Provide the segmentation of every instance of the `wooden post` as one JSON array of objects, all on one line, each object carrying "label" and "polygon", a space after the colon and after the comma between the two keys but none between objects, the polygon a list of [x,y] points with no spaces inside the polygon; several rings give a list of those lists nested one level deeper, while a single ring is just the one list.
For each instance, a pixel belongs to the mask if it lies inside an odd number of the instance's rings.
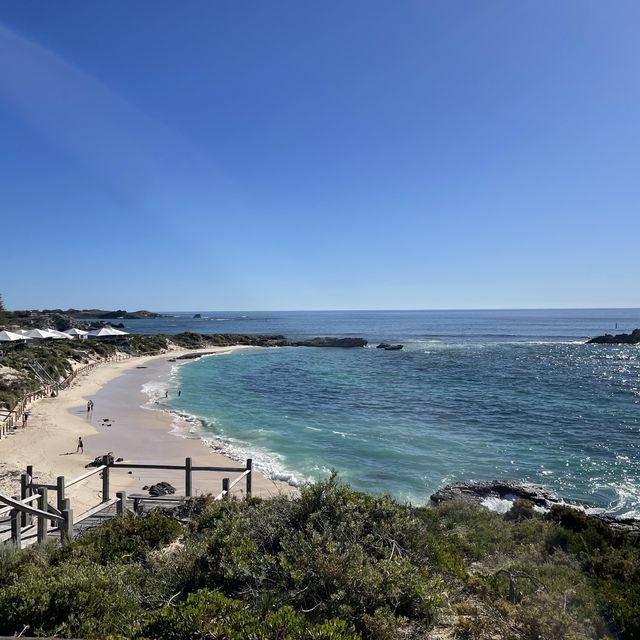
[{"label": "wooden post", "polygon": [[109,496],[109,468],[108,461],[109,459],[107,455],[102,456],[102,463],[107,466],[102,472],[102,502],[106,502],[110,499]]},{"label": "wooden post", "polygon": [[246,467],[249,472],[246,477],[246,497],[250,497],[252,493],[252,459],[247,459],[246,463]]},{"label": "wooden post", "polygon": [[192,497],[192,458],[188,456],[185,460],[185,493],[186,497]]},{"label": "wooden post", "polygon": [[61,510],[63,521],[59,524],[61,535],[61,541],[66,542],[73,539],[73,512],[70,506],[70,499],[64,498],[61,504]]},{"label": "wooden post", "polygon": [[[26,472],[21,475],[21,501],[30,496],[29,489],[30,477]],[[25,512],[21,512],[21,526],[25,527],[31,523],[30,515]]]},{"label": "wooden post", "polygon": [[[38,543],[42,543],[46,540],[47,530],[47,517],[38,515],[37,538]],[[47,511],[48,501],[48,491],[46,487],[40,487],[38,491],[40,495],[38,502],[38,508],[42,511]]]},{"label": "wooden post", "polygon": [[222,490],[227,492],[223,495],[223,499],[228,499],[230,498],[229,491],[229,485],[230,481],[229,478],[223,478],[222,481]]},{"label": "wooden post", "polygon": [[120,491],[115,493],[118,500],[116,507],[117,515],[120,516],[124,515],[126,507],[126,491]]},{"label": "wooden post", "polygon": [[21,548],[21,512],[17,509],[13,509],[11,512],[11,539],[14,544],[19,548]]},{"label": "wooden post", "polygon": [[62,512],[65,499],[65,480],[64,476],[58,476],[56,481],[57,489],[56,488],[57,496],[57,509]]},{"label": "wooden post", "polygon": [[[26,497],[30,497],[35,493],[30,485],[33,481],[33,466],[29,464],[26,468],[26,473],[28,477],[27,479],[28,483],[27,486]],[[27,513],[26,518],[26,526],[33,524],[33,516]]]}]

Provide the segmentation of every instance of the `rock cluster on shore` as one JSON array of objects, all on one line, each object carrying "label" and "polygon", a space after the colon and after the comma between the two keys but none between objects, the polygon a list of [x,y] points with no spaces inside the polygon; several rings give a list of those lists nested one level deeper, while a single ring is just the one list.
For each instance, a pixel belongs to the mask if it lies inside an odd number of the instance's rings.
[{"label": "rock cluster on shore", "polygon": [[629,334],[622,333],[615,335],[607,334],[590,339],[586,344],[640,344],[640,329],[635,329]]},{"label": "rock cluster on shore", "polygon": [[561,500],[553,494],[540,487],[526,483],[511,481],[492,480],[494,481],[471,481],[448,484],[431,495],[431,500],[437,504],[453,500],[461,500],[468,503],[480,505],[488,498],[504,499],[508,500],[525,499],[538,506],[548,509],[554,504],[559,504]]},{"label": "rock cluster on shore", "polygon": [[[561,505],[579,510],[585,513],[586,505],[572,504],[567,503],[554,494],[541,487],[527,483],[509,480],[494,480],[490,481],[470,481],[447,484],[432,495],[431,499],[436,505],[444,502],[459,500],[473,505],[487,507],[492,499],[512,501],[525,500],[545,511],[549,511],[555,506]],[[619,533],[636,537],[640,537],[640,520],[631,518],[619,518],[604,514],[596,513],[589,513],[588,517],[604,523]]]}]

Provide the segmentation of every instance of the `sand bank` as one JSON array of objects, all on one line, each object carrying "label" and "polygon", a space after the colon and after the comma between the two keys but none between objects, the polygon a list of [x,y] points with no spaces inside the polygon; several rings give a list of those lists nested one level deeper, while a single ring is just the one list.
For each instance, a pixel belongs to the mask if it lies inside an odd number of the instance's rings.
[{"label": "sand bank", "polygon": [[[16,430],[0,442],[0,492],[6,495],[18,495],[20,475],[30,463],[34,468],[34,477],[39,482],[55,484],[55,478],[62,475],[67,479],[78,477],[86,471],[85,465],[96,457],[110,452],[128,462],[167,464],[184,464],[185,457],[192,457],[194,465],[236,467],[242,465],[210,449],[198,438],[182,438],[171,433],[174,415],[142,407],[150,401],[141,389],[143,384],[152,380],[158,385],[169,385],[170,359],[186,351],[182,350],[157,356],[133,358],[119,362],[106,363],[76,378],[70,388],[63,390],[58,397],[39,400],[31,406],[27,427]],[[170,482],[181,494],[184,490],[184,474],[177,471],[135,470],[130,474],[125,470],[113,470],[111,476],[111,492],[123,490],[142,494],[142,486],[164,480]],[[93,506],[99,499],[100,479],[94,477],[71,488],[68,494],[76,511]],[[219,493],[223,476],[233,479],[238,474],[228,473],[198,472],[193,475],[194,494]],[[269,496],[293,490],[289,485],[271,480],[254,471],[253,476],[253,495]],[[246,347],[207,348],[206,353],[226,353]],[[79,436],[84,440],[84,453],[76,452]],[[242,480],[233,491],[239,495],[245,486]],[[93,412],[87,412],[87,400],[94,400]]]}]

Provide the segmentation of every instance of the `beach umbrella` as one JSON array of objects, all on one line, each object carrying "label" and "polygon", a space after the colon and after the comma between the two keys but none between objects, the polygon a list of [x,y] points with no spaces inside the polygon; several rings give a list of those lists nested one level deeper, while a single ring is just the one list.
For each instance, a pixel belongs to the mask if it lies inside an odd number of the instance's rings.
[{"label": "beach umbrella", "polygon": [[74,327],[66,330],[63,332],[69,336],[85,336],[90,332],[80,329]]},{"label": "beach umbrella", "polygon": [[10,342],[22,340],[26,340],[30,339],[29,337],[21,334],[4,330],[0,332],[0,341],[6,342]]}]

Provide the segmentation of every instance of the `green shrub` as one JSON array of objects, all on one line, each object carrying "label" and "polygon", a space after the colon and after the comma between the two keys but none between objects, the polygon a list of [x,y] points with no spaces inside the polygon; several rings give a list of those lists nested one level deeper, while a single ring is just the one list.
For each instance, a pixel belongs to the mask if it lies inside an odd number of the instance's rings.
[{"label": "green shrub", "polygon": [[63,548],[60,553],[66,556],[83,556],[104,565],[119,561],[136,562],[144,559],[150,550],[156,549],[173,541],[182,533],[182,526],[174,519],[165,516],[153,509],[143,517],[129,513],[125,515],[114,519],[80,537],[76,542]]},{"label": "green shrub", "polygon": [[202,590],[189,596],[186,601],[172,607],[166,607],[151,616],[134,637],[151,640],[191,640],[195,639],[220,640],[320,640],[357,640],[358,636],[353,628],[341,620],[334,619],[315,624],[308,622],[302,614],[296,612],[290,607],[283,607],[262,615],[250,610],[245,603],[227,598],[219,593]]},{"label": "green shrub", "polygon": [[139,595],[140,573],[135,567],[114,566],[106,567],[84,560],[63,563],[53,571],[41,562],[23,563],[17,572],[11,572],[0,591],[0,633],[10,635],[28,630],[30,635],[52,635],[89,638],[104,637],[110,634],[126,634],[140,612]]}]

